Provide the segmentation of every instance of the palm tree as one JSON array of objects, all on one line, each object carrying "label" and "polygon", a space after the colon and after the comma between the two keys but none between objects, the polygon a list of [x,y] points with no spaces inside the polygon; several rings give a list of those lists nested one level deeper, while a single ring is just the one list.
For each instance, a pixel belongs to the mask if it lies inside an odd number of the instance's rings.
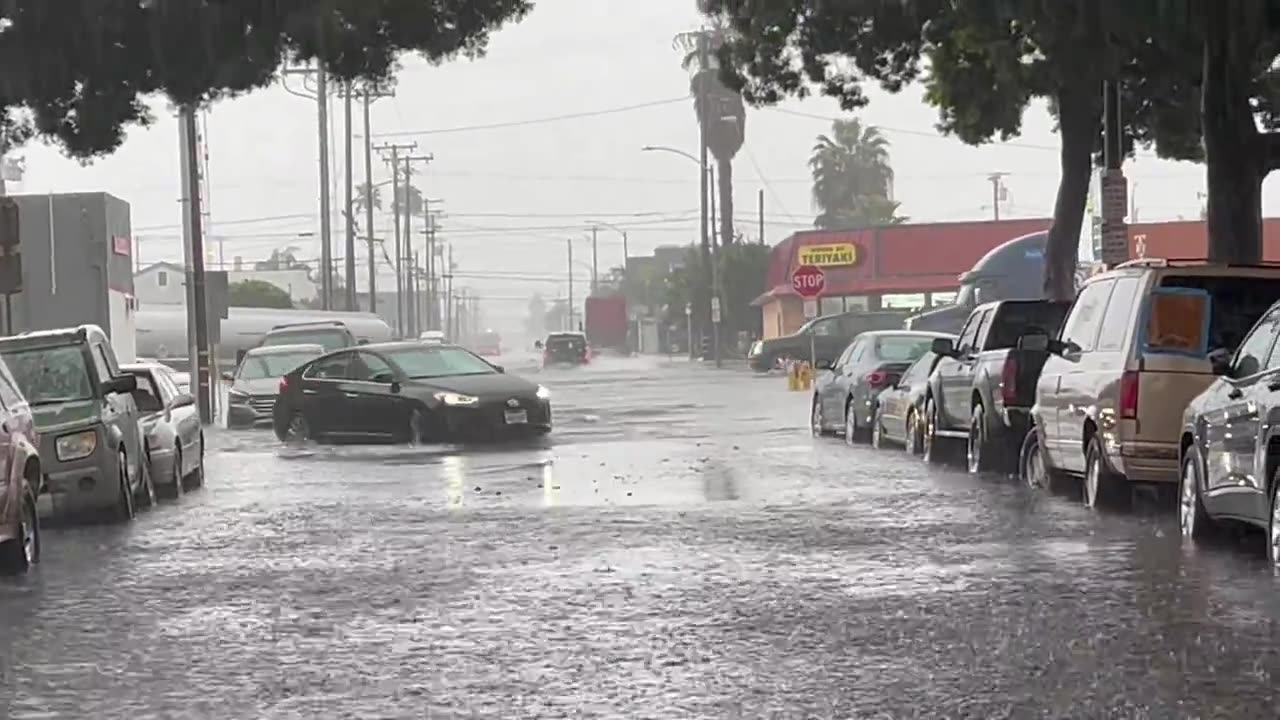
[{"label": "palm tree", "polygon": [[392,213],[401,213],[403,208],[407,205],[409,214],[414,215],[419,215],[424,211],[425,203],[424,198],[420,190],[411,184],[403,184],[398,187],[396,196],[392,201]]},{"label": "palm tree", "polygon": [[383,207],[381,193],[381,187],[377,185],[370,186],[364,183],[360,183],[356,188],[356,194],[353,200],[354,209],[360,211],[364,211],[370,207],[376,210],[382,210]]},{"label": "palm tree", "polygon": [[[681,67],[690,73],[690,91],[694,101],[695,112],[703,138],[715,161],[721,217],[719,236],[721,244],[732,244],[736,236],[733,223],[733,184],[732,161],[743,145],[745,134],[745,106],[742,96],[726,87],[719,79],[720,68],[716,54],[728,35],[729,27],[721,16],[710,16],[708,25],[699,30],[678,34],[672,44],[683,53]],[[699,10],[705,13],[706,7],[699,1]]]},{"label": "palm tree", "polygon": [[863,125],[858,119],[835,120],[830,135],[819,135],[809,161],[813,182],[812,192],[814,206],[819,212],[814,222],[815,227],[829,229],[876,226],[901,223],[906,220],[896,214],[899,204],[892,199],[894,173],[890,164],[889,142],[876,126]]}]

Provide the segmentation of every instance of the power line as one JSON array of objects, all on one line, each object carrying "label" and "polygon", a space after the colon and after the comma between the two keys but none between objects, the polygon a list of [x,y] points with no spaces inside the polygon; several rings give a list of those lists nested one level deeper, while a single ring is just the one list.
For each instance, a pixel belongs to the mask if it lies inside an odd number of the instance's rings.
[{"label": "power line", "polygon": [[572,113],[515,121],[424,130],[403,131],[375,133],[374,137],[396,137],[434,135],[524,126],[615,114],[688,101],[688,96],[681,97],[585,112]]}]

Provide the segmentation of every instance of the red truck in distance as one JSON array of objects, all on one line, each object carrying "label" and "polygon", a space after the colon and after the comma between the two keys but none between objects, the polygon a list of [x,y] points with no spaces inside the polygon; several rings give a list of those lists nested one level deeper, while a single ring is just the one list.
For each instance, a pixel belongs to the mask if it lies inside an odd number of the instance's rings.
[{"label": "red truck in distance", "polygon": [[630,322],[627,309],[626,299],[621,293],[605,295],[597,295],[589,297],[585,300],[584,313],[585,317],[584,330],[589,344],[593,351],[611,350],[624,354],[630,354],[628,339]]}]

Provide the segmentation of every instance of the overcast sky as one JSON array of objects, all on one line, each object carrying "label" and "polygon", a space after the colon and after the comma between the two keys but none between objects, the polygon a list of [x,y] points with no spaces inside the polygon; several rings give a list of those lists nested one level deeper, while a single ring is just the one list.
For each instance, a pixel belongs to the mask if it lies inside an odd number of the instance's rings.
[{"label": "overcast sky", "polygon": [[[371,115],[378,141],[417,142],[419,152],[435,155],[419,181],[426,196],[443,199],[442,237],[450,242],[463,284],[516,313],[534,290],[551,297],[565,292],[566,238],[575,237],[575,255],[588,261],[587,221],[598,220],[628,228],[631,254],[645,253],[656,245],[691,242],[697,237],[697,167],[676,155],[640,152],[643,145],[666,145],[695,153],[698,132],[673,36],[699,24],[692,0],[541,0],[526,21],[497,32],[487,58],[433,67],[409,58],[394,98],[378,100]],[[222,237],[225,258],[263,259],[276,247],[299,246],[301,257],[318,257],[318,145],[315,103],[276,87],[213,107],[207,117],[213,235]],[[1058,177],[1056,136],[1043,105],[1030,111],[1021,140],[973,149],[933,131],[936,115],[913,86],[895,97],[871,88],[872,103],[860,116],[890,137],[901,210],[915,221],[983,219],[992,216],[989,172],[1008,172],[1006,217],[1050,216]],[[130,202],[143,262],[181,258],[177,128],[162,102],[155,104],[161,119],[149,130],[134,130],[118,154],[84,167],[50,147],[26,149],[28,176],[13,192],[107,191]],[[738,226],[754,238],[758,191],[764,189],[767,242],[774,243],[812,222],[806,162],[816,136],[841,114],[833,101],[819,98],[748,112],[745,144],[734,165]],[[1135,189],[1141,221],[1198,216],[1204,169],[1145,156],[1125,167]],[[622,262],[620,234],[605,229],[598,240],[600,269]],[[342,173],[341,102],[333,102],[334,186]],[[342,256],[342,224],[334,222],[335,257]],[[1278,193],[1270,183],[1263,204],[1274,212]],[[387,166],[375,159],[375,182],[389,178]],[[364,171],[358,139],[355,165],[358,182]],[[575,281],[586,283],[590,270],[579,264]]]}]

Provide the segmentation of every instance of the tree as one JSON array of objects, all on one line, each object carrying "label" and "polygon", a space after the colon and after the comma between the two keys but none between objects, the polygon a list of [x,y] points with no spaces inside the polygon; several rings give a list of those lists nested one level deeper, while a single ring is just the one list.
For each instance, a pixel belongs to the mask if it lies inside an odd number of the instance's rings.
[{"label": "tree", "polygon": [[889,142],[875,126],[864,126],[858,119],[834,120],[831,134],[819,135],[809,160],[813,181],[813,202],[819,213],[813,224],[820,229],[859,228],[896,224],[904,220],[895,214],[899,204],[892,200],[893,171],[889,160]]},{"label": "tree", "polygon": [[[1160,60],[1175,68],[1186,66],[1177,46],[1152,19],[1143,3],[1114,3],[1103,0],[1021,3],[974,0],[917,0],[892,4],[868,0],[815,6],[802,0],[778,0],[754,5],[745,13],[736,0],[708,0],[712,13],[735,8],[733,39],[722,52],[730,85],[741,85],[748,100],[774,102],[786,95],[807,95],[811,84],[839,99],[846,110],[866,104],[860,82],[872,78],[893,93],[922,76],[921,57],[928,60],[926,99],[940,110],[939,129],[973,145],[1019,135],[1023,113],[1032,98],[1047,97],[1056,116],[1061,143],[1061,176],[1047,251],[1045,290],[1050,297],[1068,298],[1073,295],[1077,246],[1095,150],[1100,144],[1103,81],[1134,74],[1151,78]],[[1155,142],[1158,153],[1193,160],[1192,144],[1185,135],[1185,109],[1150,95],[1135,103],[1143,112],[1131,114],[1129,138]]]},{"label": "tree", "polygon": [[248,279],[232,283],[228,287],[228,304],[233,307],[247,307],[289,309],[294,307],[291,297],[287,291],[267,281],[252,279]]},{"label": "tree", "polygon": [[298,248],[293,246],[273,249],[268,259],[254,263],[255,270],[272,271],[299,269],[309,270],[308,266],[297,259]]},{"label": "tree", "polygon": [[412,185],[401,184],[398,188],[395,196],[392,201],[392,213],[403,213],[406,206],[410,215],[419,216],[425,211],[425,199],[419,189]]},{"label": "tree", "polygon": [[383,206],[381,192],[381,187],[377,185],[370,186],[365,183],[360,183],[356,188],[355,196],[352,201],[355,210],[363,212],[371,207],[375,210],[382,210]]},{"label": "tree", "polygon": [[[734,229],[733,176],[732,161],[745,141],[745,106],[741,94],[726,87],[720,78],[720,69],[716,54],[725,41],[729,30],[727,23],[719,16],[711,16],[706,27],[677,35],[673,43],[683,54],[680,66],[690,73],[690,90],[701,135],[716,163],[717,188],[713,190],[719,196],[720,216],[719,238],[722,245],[732,244],[736,236]],[[699,0],[699,9],[705,9],[705,4]]]},{"label": "tree", "polygon": [[163,93],[178,105],[203,104],[268,86],[285,60],[321,62],[337,80],[361,79],[383,83],[395,72],[400,54],[415,51],[435,64],[460,54],[473,57],[484,53],[490,33],[506,22],[519,20],[532,8],[532,0],[443,0],[412,2],[401,0],[275,0],[271,2],[210,2],[206,0],[69,0],[53,3],[36,0],[16,0],[0,4],[0,58],[0,86],[4,87],[0,116],[0,147],[13,148],[37,135],[55,138],[70,155],[84,159],[112,152],[122,143],[126,127],[153,120],[142,97]]}]

